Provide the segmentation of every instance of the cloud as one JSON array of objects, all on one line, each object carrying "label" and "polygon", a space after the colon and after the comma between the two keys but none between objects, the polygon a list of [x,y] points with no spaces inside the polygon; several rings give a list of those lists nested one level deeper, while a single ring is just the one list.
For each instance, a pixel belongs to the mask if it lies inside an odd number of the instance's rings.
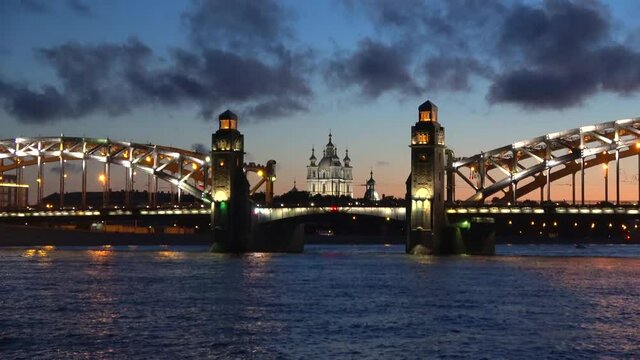
[{"label": "cloud", "polygon": [[388,45],[365,37],[358,45],[357,49],[347,56],[339,56],[331,60],[326,71],[328,79],[338,85],[358,87],[364,97],[375,99],[386,92],[395,91],[406,94],[415,94],[419,92],[419,88],[410,74],[408,61],[404,57],[398,55],[403,53],[402,49],[392,45]]},{"label": "cloud", "polygon": [[[625,96],[637,93],[640,89],[639,62],[640,57],[636,33],[612,35],[614,20],[606,7],[598,1],[547,0],[540,3],[532,3],[519,0],[507,3],[499,1],[461,0],[434,1],[414,0],[403,2],[380,0],[361,2],[342,0],[352,15],[363,9],[379,34],[377,39],[364,38],[356,49],[346,55],[334,58],[331,63],[331,79],[339,78],[340,85],[360,87],[364,94],[374,98],[388,92],[410,89],[428,89],[432,91],[471,91],[471,78],[475,76],[490,80],[485,99],[490,103],[511,103],[524,108],[561,109],[579,105],[589,97],[601,92],[609,92]],[[423,80],[419,77],[409,77],[410,74],[423,74]],[[616,38],[625,38],[626,43],[618,43]],[[368,61],[376,66],[361,66]],[[407,51],[393,51],[400,46]]]},{"label": "cloud", "polygon": [[66,3],[67,7],[76,13],[76,14],[84,16],[88,16],[92,15],[91,7],[87,4],[85,3],[81,0],[67,0]]},{"label": "cloud", "polygon": [[616,43],[611,39],[610,30],[611,25],[607,12],[598,6],[592,7],[587,3],[574,3],[567,1],[550,1],[544,3],[543,7],[519,6],[506,18],[502,36],[498,44],[498,49],[511,60],[514,65],[505,69],[490,86],[487,98],[491,103],[513,103],[527,108],[536,107],[560,109],[581,104],[588,97],[602,91],[607,91],[623,95],[627,95],[640,90],[640,54],[632,49]]},{"label": "cloud", "polygon": [[[82,172],[82,166],[79,164],[70,162],[66,162],[68,163],[65,163],[64,168],[65,173],[78,173]],[[59,174],[61,170],[61,169],[60,165],[54,165],[48,168],[51,173]]]},{"label": "cloud", "polygon": [[[60,85],[45,84],[38,86],[10,81],[0,75],[0,104],[5,111],[22,122],[34,124],[80,118],[95,113],[118,116],[147,105],[175,106],[185,104],[195,104],[200,108],[199,114],[207,119],[222,108],[233,108],[240,113],[255,116],[256,121],[286,116],[307,110],[313,94],[307,78],[313,67],[313,54],[307,50],[293,50],[282,41],[287,35],[283,27],[285,11],[273,1],[252,2],[194,1],[184,17],[196,44],[190,48],[172,48],[167,58],[159,58],[151,48],[136,38],[120,43],[82,44],[73,42],[35,50],[37,57],[54,70]],[[236,44],[253,44],[256,51],[239,52],[231,50]],[[216,44],[215,37],[223,37],[234,31],[227,44]],[[261,33],[252,37],[246,26]],[[262,48],[257,44],[271,41],[270,45]]]},{"label": "cloud", "polygon": [[167,64],[160,64],[150,48],[135,38],[123,44],[84,45],[69,43],[56,47],[37,50],[40,57],[55,70],[62,85],[61,89],[48,85],[36,90],[0,79],[0,98],[6,111],[24,122],[36,123],[81,117],[91,113],[104,113],[114,117],[146,104],[158,104],[168,106],[189,102],[199,104],[204,114],[212,114],[213,109],[226,105],[243,105],[253,113],[259,112],[266,118],[306,109],[306,104],[312,93],[304,78],[297,73],[294,63],[283,61],[272,65],[251,57],[247,57],[217,49],[209,49],[200,53],[183,50],[174,50]]},{"label": "cloud", "polygon": [[493,69],[489,66],[482,63],[475,58],[451,57],[442,55],[429,58],[424,62],[424,67],[427,77],[427,88],[434,91],[468,91],[472,89],[468,81],[472,75],[476,75],[489,78],[493,75]]},{"label": "cloud", "polygon": [[209,152],[209,148],[205,145],[201,143],[193,143],[191,147],[192,150],[198,153],[207,153]]},{"label": "cloud", "polygon": [[385,167],[385,166],[389,166],[390,164],[390,162],[388,161],[377,161],[376,164],[376,166]]},{"label": "cloud", "polygon": [[188,10],[182,15],[188,29],[188,34],[192,42],[202,48],[219,47],[223,43],[223,48],[246,52],[247,51],[263,50],[290,37],[292,32],[288,25],[291,14],[278,2],[274,0],[263,0],[259,1],[247,0],[193,0]]}]

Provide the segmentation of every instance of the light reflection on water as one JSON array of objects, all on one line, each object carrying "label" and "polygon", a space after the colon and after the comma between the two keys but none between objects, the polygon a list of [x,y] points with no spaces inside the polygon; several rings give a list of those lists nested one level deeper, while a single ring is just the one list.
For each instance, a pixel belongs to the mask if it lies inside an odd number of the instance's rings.
[{"label": "light reflection on water", "polygon": [[640,321],[640,247],[590,246],[581,252],[571,246],[498,246],[499,257],[418,257],[403,255],[404,246],[308,246],[304,255],[250,253],[243,257],[208,253],[206,247],[163,247],[27,248],[0,249],[0,358],[254,358],[423,358],[427,357],[516,358],[602,357],[631,358],[640,356],[640,341],[635,327]]}]

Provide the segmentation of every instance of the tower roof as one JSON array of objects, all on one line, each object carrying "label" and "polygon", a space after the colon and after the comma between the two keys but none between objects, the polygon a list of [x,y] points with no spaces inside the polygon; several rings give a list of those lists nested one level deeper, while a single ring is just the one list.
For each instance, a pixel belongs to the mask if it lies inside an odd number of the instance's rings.
[{"label": "tower roof", "polygon": [[315,150],[313,146],[312,148],[312,153],[310,158],[309,159],[310,161],[314,161],[318,159],[315,156]]},{"label": "tower roof", "polygon": [[351,160],[350,159],[348,153],[348,149],[346,149],[346,153],[344,159],[342,159],[346,162]]},{"label": "tower roof", "polygon": [[219,120],[236,120],[237,122],[238,118],[237,115],[228,109],[227,110],[220,114],[219,116]]},{"label": "tower roof", "polygon": [[370,175],[370,179],[368,180],[366,184],[369,185],[375,185],[375,180],[373,178],[373,173],[371,170]]},{"label": "tower roof", "polygon": [[332,147],[334,146],[332,142],[332,135],[330,131],[329,136],[329,141],[326,146],[329,147],[331,146]]},{"label": "tower roof", "polygon": [[428,100],[426,101],[418,107],[418,111],[437,111],[438,109],[438,107],[430,101]]}]

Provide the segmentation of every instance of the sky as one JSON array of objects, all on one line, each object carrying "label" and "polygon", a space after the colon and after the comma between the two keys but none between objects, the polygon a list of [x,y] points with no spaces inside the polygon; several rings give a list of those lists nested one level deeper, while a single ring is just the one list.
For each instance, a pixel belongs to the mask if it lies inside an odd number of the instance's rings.
[{"label": "sky", "polygon": [[[274,158],[277,162],[276,194],[288,191],[296,179],[298,188],[305,188],[306,168],[312,145],[319,155],[331,132],[341,158],[348,147],[356,185],[364,184],[372,169],[379,194],[404,196],[404,182],[409,173],[410,128],[417,119],[417,107],[428,98],[439,106],[439,119],[446,129],[446,144],[461,157],[564,129],[640,116],[640,1],[617,1],[367,0],[292,0],[180,1],[158,0],[4,0],[0,2],[0,139],[22,136],[89,136],[190,148],[211,144],[211,134],[217,129],[217,115],[229,108],[239,115],[239,129],[245,136],[246,160],[262,163]],[[637,199],[637,170],[630,158],[623,161],[623,199]],[[588,173],[589,195],[601,198],[600,173]],[[559,187],[553,196],[567,198],[566,190]],[[356,186],[356,197],[364,193],[364,186]],[[45,190],[56,191],[58,185],[52,184]]]}]

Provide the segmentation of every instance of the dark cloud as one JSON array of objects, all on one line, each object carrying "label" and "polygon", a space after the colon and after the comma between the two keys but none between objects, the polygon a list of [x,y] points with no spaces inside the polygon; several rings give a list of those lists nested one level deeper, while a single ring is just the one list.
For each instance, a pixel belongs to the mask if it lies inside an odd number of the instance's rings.
[{"label": "dark cloud", "polygon": [[350,12],[352,16],[363,10],[370,16],[372,20],[377,26],[393,28],[403,31],[408,28],[414,28],[421,25],[421,21],[427,17],[428,13],[423,0],[406,0],[402,1],[384,0],[372,0],[366,1],[346,0],[342,0],[342,2]]},{"label": "dark cloud", "polygon": [[427,77],[427,86],[430,90],[437,91],[469,91],[471,88],[469,80],[472,75],[476,75],[488,78],[492,76],[493,72],[492,68],[475,59],[471,58],[440,56],[435,56],[425,60],[424,67]]},{"label": "dark cloud", "polygon": [[244,104],[247,108],[256,111],[264,110],[261,115],[268,117],[306,109],[306,104],[311,95],[311,91],[303,77],[298,75],[293,62],[284,61],[271,65],[257,59],[215,49],[209,49],[201,53],[178,50],[174,51],[168,63],[160,65],[150,49],[135,38],[124,44],[105,44],[89,46],[71,43],[52,48],[37,50],[40,57],[55,70],[62,85],[60,90],[48,85],[36,90],[0,80],[0,95],[5,111],[26,122],[36,123],[84,116],[98,111],[116,117],[144,104],[173,105],[188,102],[199,104],[204,114],[211,114],[214,109],[227,104]]},{"label": "dark cloud", "polygon": [[500,102],[515,103],[527,108],[539,107],[544,108],[555,108],[560,109],[577,104],[586,96],[594,92],[597,88],[597,80],[593,78],[582,76],[581,72],[561,73],[554,74],[541,71],[534,71],[523,69],[508,72],[497,78],[490,88],[487,98],[492,103]]},{"label": "dark cloud", "polygon": [[583,53],[606,38],[609,31],[608,15],[602,9],[589,7],[583,3],[575,4],[568,1],[547,1],[542,8],[521,5],[515,8],[505,19],[499,44],[501,48],[509,50],[530,62],[549,64],[560,64],[579,59]]},{"label": "dark cloud", "polygon": [[[518,0],[511,2],[477,0],[409,1],[375,0],[363,2],[343,0],[352,15],[363,9],[383,37],[390,38],[386,43],[399,44],[410,51],[399,51],[393,56],[380,40],[373,41],[366,39],[350,54],[331,60],[332,78],[339,77],[343,85],[359,86],[365,94],[376,97],[386,92],[402,89],[409,74],[424,74],[424,82],[414,81],[411,88],[451,91],[470,91],[470,77],[478,76],[489,80],[490,84],[486,97],[490,103],[511,103],[528,108],[547,108],[560,109],[578,105],[591,96],[603,91],[629,96],[640,91],[640,56],[634,32],[626,36],[626,44],[619,44],[612,35],[613,19],[606,7],[598,1],[549,0],[534,4]],[[358,65],[373,57],[375,68],[385,71],[361,71]],[[375,52],[373,43],[388,51]]]},{"label": "dark cloud", "polygon": [[201,48],[220,47],[245,52],[252,52],[267,49],[272,46],[280,43],[292,34],[288,24],[291,14],[278,2],[274,0],[263,0],[259,1],[247,0],[193,0],[189,9],[182,17],[186,23],[191,41]]},{"label": "dark cloud", "polygon": [[[85,44],[71,43],[35,50],[36,55],[55,71],[60,85],[31,86],[10,81],[0,75],[0,103],[6,112],[26,123],[39,123],[78,118],[96,113],[118,116],[145,105],[171,106],[189,103],[198,105],[202,116],[208,119],[222,108],[234,108],[240,113],[252,115],[259,121],[270,118],[287,116],[307,109],[313,93],[306,80],[312,66],[312,54],[307,50],[293,50],[282,41],[286,35],[283,27],[285,11],[273,1],[253,2],[193,1],[189,11],[184,15],[191,34],[198,43],[191,48],[173,48],[168,57],[161,59],[144,43],[134,38],[122,43]],[[234,44],[262,43],[270,40],[270,45],[258,51],[237,52],[231,50]],[[229,40],[233,44],[216,46],[215,36],[223,37],[233,32]],[[247,27],[257,32],[253,39]],[[213,40],[210,45],[204,39]]]},{"label": "dark cloud", "polygon": [[640,90],[640,54],[632,49],[615,43],[610,36],[610,15],[596,3],[575,3],[567,1],[547,1],[540,9],[529,6],[517,6],[505,20],[502,34],[497,49],[513,63],[506,63],[505,70],[498,76],[490,87],[487,99],[492,103],[504,102],[517,104],[527,108],[536,107],[561,109],[581,104],[586,98],[600,91],[606,91],[626,95]]},{"label": "dark cloud", "polygon": [[388,91],[397,91],[407,94],[414,94],[418,92],[419,88],[414,81],[410,73],[408,58],[403,56],[403,49],[366,38],[358,44],[357,50],[347,56],[339,56],[331,60],[326,71],[328,78],[337,84],[347,86],[354,85],[359,88],[363,96],[370,98],[376,98]]},{"label": "dark cloud", "polygon": [[[82,172],[82,167],[80,164],[69,162],[68,162],[64,164],[64,169],[65,173],[69,174],[70,173],[78,173]],[[59,174],[61,170],[61,169],[60,165],[54,165],[48,168],[51,173]]]},{"label": "dark cloud", "polygon": [[77,14],[80,15],[87,16],[92,15],[91,7],[86,3],[81,0],[67,0],[66,3],[69,8]]},{"label": "dark cloud", "polygon": [[198,153],[207,153],[209,152],[209,148],[205,145],[201,143],[193,143],[191,147],[192,150]]}]

